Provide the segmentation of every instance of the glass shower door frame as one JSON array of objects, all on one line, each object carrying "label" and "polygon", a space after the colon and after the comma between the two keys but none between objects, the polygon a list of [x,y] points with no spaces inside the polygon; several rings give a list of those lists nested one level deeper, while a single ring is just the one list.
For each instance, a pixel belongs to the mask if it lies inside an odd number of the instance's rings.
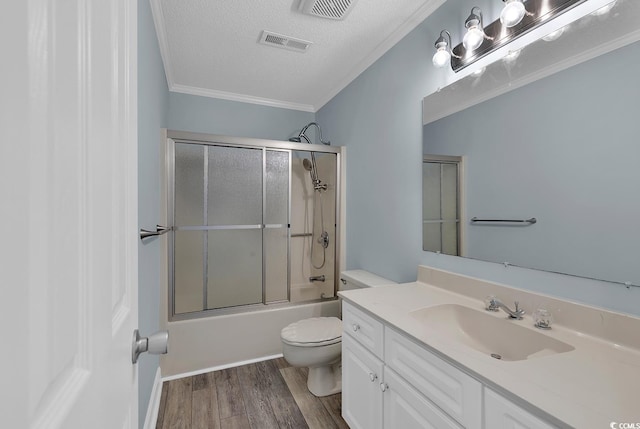
[{"label": "glass shower door frame", "polygon": [[[291,208],[292,151],[310,151],[336,154],[336,221],[338,220],[340,211],[341,148],[337,147],[302,143],[201,134],[177,131],[167,131],[165,155],[167,178],[166,176],[167,219],[168,225],[173,226],[175,221],[175,143],[196,144],[206,146],[220,146],[246,148],[262,150],[262,171],[263,175],[262,188],[262,218],[263,222],[259,227],[263,230],[262,249],[262,302],[258,303],[215,309],[207,309],[206,276],[203,281],[203,310],[184,313],[175,314],[174,249],[174,230],[168,235],[168,273],[169,277],[168,292],[168,313],[169,321],[185,320],[203,317],[249,311],[268,307],[291,306],[326,300],[324,299],[305,301],[298,303],[290,303],[291,295],[291,230],[290,226]],[[289,152],[289,165],[288,178],[289,182],[287,216],[287,300],[266,303],[265,274],[266,267],[265,260],[265,248],[264,231],[281,224],[265,224],[266,175],[266,154],[269,151]],[[334,271],[335,275],[334,288],[334,297],[329,299],[336,299],[340,254],[339,250],[340,222],[336,222],[336,245]],[[207,227],[207,229],[214,229],[218,227]]]}]

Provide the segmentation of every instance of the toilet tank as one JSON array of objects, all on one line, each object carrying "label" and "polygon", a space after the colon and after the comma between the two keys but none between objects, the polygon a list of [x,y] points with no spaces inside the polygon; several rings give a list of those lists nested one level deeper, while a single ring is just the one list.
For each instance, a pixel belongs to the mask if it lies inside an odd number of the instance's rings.
[{"label": "toilet tank", "polygon": [[349,270],[341,272],[339,288],[342,291],[363,288],[373,287],[392,284],[396,284],[398,283],[364,270]]}]

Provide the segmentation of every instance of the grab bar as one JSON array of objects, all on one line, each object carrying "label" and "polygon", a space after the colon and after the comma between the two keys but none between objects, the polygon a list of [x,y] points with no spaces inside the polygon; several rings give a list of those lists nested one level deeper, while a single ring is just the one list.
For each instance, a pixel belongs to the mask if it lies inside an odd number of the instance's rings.
[{"label": "grab bar", "polygon": [[529,219],[480,219],[476,217],[474,217],[470,219],[471,223],[482,222],[487,222],[510,223],[521,223],[534,224],[538,221],[535,217],[533,217]]},{"label": "grab bar", "polygon": [[165,227],[160,225],[156,225],[156,230],[152,231],[144,229],[140,229],[140,232],[139,232],[141,240],[149,237],[162,235],[172,230],[174,228],[170,227]]},{"label": "grab bar", "polygon": [[314,235],[311,233],[293,233],[292,232],[291,237],[309,237]]}]

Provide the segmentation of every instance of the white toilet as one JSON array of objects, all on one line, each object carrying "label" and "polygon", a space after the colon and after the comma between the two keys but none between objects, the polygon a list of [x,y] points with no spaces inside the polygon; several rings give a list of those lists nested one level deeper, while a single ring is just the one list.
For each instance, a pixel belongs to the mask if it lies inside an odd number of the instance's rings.
[{"label": "white toilet", "polygon": [[[315,317],[295,322],[282,329],[281,334],[284,358],[294,367],[309,367],[307,385],[310,392],[319,397],[330,395],[341,392],[341,355],[342,321],[336,317]],[[345,290],[394,284],[395,282],[363,270],[352,270],[342,272],[339,290]]]}]

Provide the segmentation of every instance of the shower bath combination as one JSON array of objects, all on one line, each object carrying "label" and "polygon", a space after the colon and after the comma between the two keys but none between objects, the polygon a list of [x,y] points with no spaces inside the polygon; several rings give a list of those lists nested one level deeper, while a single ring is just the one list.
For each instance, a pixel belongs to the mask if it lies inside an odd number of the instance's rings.
[{"label": "shower bath combination", "polygon": [[295,143],[269,140],[168,131],[166,146],[166,180],[167,222],[172,228],[168,236],[169,319],[174,321],[249,311],[271,305],[287,308],[300,304],[334,298],[337,285],[337,248],[340,150],[322,139],[323,146],[317,141],[318,131],[306,134],[316,124],[308,124],[299,134]]},{"label": "shower bath combination", "polygon": [[[303,166],[305,170],[309,171],[314,191],[314,206],[312,224],[312,230],[315,234],[316,228],[316,208],[318,208],[320,216],[318,225],[320,232],[319,236],[312,235],[310,258],[312,266],[316,269],[322,269],[326,262],[326,251],[330,243],[329,234],[326,230],[324,224],[324,212],[322,198],[322,192],[327,190],[327,184],[323,183],[319,177],[316,160],[315,152],[311,151],[311,161],[307,158],[303,159]],[[316,127],[318,131],[318,138],[321,143],[325,145],[330,145],[330,141],[324,141],[322,137],[322,131],[319,125],[315,122],[311,122],[302,128],[297,137],[293,137],[288,140],[294,142],[305,142],[312,145],[311,139],[305,134],[311,125]],[[314,247],[313,243],[314,239],[322,247],[323,251],[322,262],[317,266],[314,261]],[[309,277],[309,281],[314,282],[325,282],[325,275],[323,275]]]}]

